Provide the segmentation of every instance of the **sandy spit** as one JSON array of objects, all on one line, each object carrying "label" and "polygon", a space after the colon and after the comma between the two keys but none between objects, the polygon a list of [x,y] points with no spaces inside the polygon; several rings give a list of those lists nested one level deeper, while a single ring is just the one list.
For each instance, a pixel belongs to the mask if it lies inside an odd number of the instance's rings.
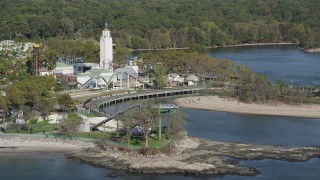
[{"label": "sandy spit", "polygon": [[216,96],[194,96],[192,97],[186,97],[175,99],[174,102],[181,107],[197,109],[210,110],[228,112],[248,114],[262,115],[285,116],[293,117],[316,118],[320,118],[320,105],[307,104],[297,105],[278,104],[276,105],[263,104],[251,103],[250,104],[239,102],[238,100],[229,98],[223,98]]}]

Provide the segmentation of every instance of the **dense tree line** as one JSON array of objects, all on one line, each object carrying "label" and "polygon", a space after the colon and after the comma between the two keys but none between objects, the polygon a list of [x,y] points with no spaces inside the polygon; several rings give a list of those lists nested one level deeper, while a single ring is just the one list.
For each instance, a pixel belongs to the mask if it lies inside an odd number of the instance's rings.
[{"label": "dense tree line", "polygon": [[166,71],[168,73],[177,73],[181,75],[195,74],[202,80],[211,79],[209,87],[225,87],[226,92],[225,95],[237,98],[242,102],[254,102],[275,104],[281,102],[289,104],[310,103],[320,103],[319,98],[315,98],[313,93],[304,90],[304,88],[295,88],[286,83],[282,79],[278,80],[274,83],[270,83],[266,75],[254,73],[251,69],[244,65],[237,65],[233,62],[229,60],[213,58],[206,54],[202,54],[197,52],[190,52],[179,50],[169,50],[161,52],[153,53],[148,52],[139,54],[143,59],[143,63],[139,64],[140,66],[155,65],[154,69],[156,73],[154,73],[153,77],[157,78],[162,71]]},{"label": "dense tree line", "polygon": [[14,111],[17,112],[23,110],[24,114],[23,116],[25,120],[29,120],[35,117],[35,115],[39,115],[46,119],[50,112],[56,109],[58,104],[63,111],[71,111],[74,107],[74,102],[69,94],[58,94],[53,91],[57,85],[56,79],[52,76],[42,76],[38,77],[25,75],[27,76],[20,77],[20,81],[14,82],[16,83],[8,84],[0,89],[5,93],[6,96],[0,95],[0,109],[4,110],[4,112]]},{"label": "dense tree line", "polygon": [[130,1],[120,0],[85,0],[81,1],[73,0],[1,0],[0,5],[0,39],[33,40],[42,40],[51,37],[66,39],[92,38],[98,40],[105,22],[108,22],[115,41],[118,46],[136,49],[147,48],[169,48],[188,47],[193,44],[200,44],[206,46],[218,46],[231,44],[248,43],[285,42],[295,42],[306,48],[320,47],[320,14],[319,9],[320,1],[316,0],[266,0],[262,1],[250,0],[204,0],[200,1],[194,0],[134,0]]},{"label": "dense tree line", "polygon": [[156,70],[158,66],[162,66],[166,67],[166,73],[176,73],[184,75],[194,74],[200,77],[217,77],[218,81],[229,81],[235,78],[236,74],[236,64],[230,60],[214,58],[211,57],[207,54],[200,53],[195,51],[191,52],[180,50],[169,50],[156,53],[147,52],[145,53],[140,53],[139,55],[143,60],[139,65],[143,67],[154,65]]},{"label": "dense tree line", "polygon": [[246,66],[244,65],[238,65],[236,72],[236,78],[234,82],[228,87],[228,92],[230,96],[234,97],[239,99],[239,101],[250,103],[252,102],[263,103],[276,104],[280,102],[288,104],[314,103],[320,104],[319,98],[315,97],[314,93],[309,91],[305,91],[303,87],[296,88],[288,84],[280,79],[274,83],[270,83],[265,75],[255,73]]}]

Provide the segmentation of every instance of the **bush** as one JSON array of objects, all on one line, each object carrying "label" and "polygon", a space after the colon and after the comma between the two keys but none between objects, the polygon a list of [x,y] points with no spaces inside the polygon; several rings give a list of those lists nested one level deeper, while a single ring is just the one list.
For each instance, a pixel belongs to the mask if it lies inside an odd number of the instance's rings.
[{"label": "bush", "polygon": [[28,123],[33,124],[37,124],[38,120],[39,119],[32,119],[28,121],[30,122]]}]

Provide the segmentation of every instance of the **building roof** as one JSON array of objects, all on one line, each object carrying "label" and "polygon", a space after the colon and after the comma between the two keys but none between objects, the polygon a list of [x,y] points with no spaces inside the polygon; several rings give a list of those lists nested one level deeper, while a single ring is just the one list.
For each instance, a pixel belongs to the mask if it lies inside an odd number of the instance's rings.
[{"label": "building roof", "polygon": [[116,72],[120,73],[124,73],[128,74],[133,77],[136,78],[140,77],[138,75],[138,74],[132,67],[128,66],[126,67],[117,69]]},{"label": "building roof", "polygon": [[66,63],[57,62],[56,64],[56,68],[73,68],[73,66],[65,64]]},{"label": "building roof", "polygon": [[199,78],[197,76],[190,74],[192,75],[190,75],[184,79],[186,79],[186,81],[199,81]]},{"label": "building roof", "polygon": [[92,77],[97,77],[103,75],[101,74],[106,75],[112,76],[113,73],[114,72],[106,69],[91,69],[89,70],[84,73],[79,73],[80,76],[86,75]]}]

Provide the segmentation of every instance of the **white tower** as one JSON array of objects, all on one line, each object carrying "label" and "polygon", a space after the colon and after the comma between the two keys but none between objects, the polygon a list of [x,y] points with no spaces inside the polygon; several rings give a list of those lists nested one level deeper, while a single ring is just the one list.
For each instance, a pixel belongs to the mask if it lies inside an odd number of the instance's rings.
[{"label": "white tower", "polygon": [[113,64],[112,66],[113,56],[113,44],[111,35],[109,29],[108,31],[107,23],[105,23],[105,28],[102,33],[102,35],[100,39],[100,65],[101,69],[113,70]]}]

